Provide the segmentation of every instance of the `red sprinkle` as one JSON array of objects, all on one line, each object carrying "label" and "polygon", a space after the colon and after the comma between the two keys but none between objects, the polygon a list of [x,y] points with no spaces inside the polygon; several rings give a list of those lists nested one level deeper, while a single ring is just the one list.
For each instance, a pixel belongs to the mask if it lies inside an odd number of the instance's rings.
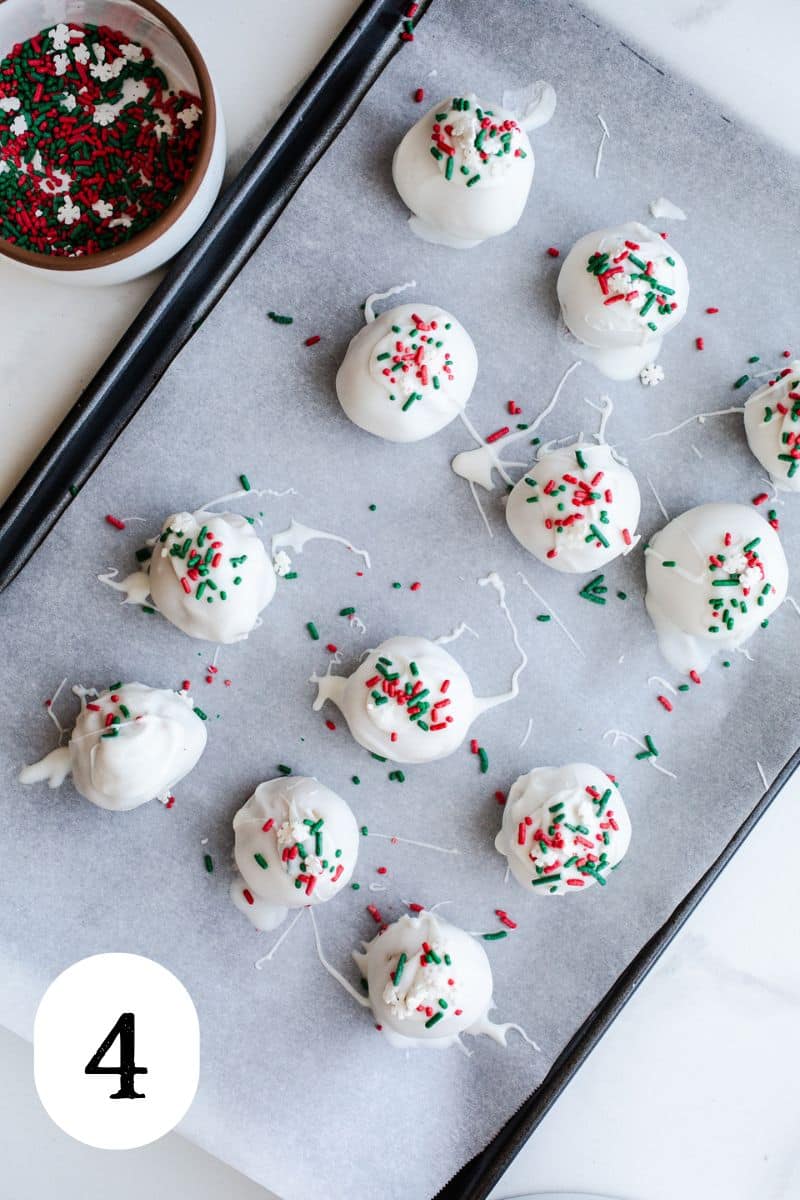
[{"label": "red sprinkle", "polygon": [[712,315],[717,314],[720,310],[716,307],[707,307],[706,312],[707,314]]},{"label": "red sprinkle", "polygon": [[782,352],[782,356],[785,358],[790,358],[791,356],[791,352],[788,348]]},{"label": "red sprinkle", "polygon": [[415,102],[420,103],[423,101],[425,93],[423,88],[419,86],[414,93],[414,98]]},{"label": "red sprinkle", "polygon": [[477,740],[473,738],[470,742],[470,750],[472,754],[477,754],[479,749],[479,745]]},{"label": "red sprinkle", "polygon": [[700,685],[702,682],[701,678],[697,671],[693,669],[689,672],[689,676],[695,684]]},{"label": "red sprinkle", "polygon": [[768,493],[762,492],[755,496],[752,501],[753,505],[757,506],[762,504],[769,499]]},{"label": "red sprinkle", "polygon": [[421,589],[422,584],[418,581],[414,581],[410,586],[410,590],[415,592]]},{"label": "red sprinkle", "polygon": [[409,903],[408,906],[409,909],[414,912],[420,912],[424,911],[424,906],[420,904],[416,903]]},{"label": "red sprinkle", "polygon": [[170,795],[164,807],[167,809],[171,809],[175,803],[175,799],[174,795]]},{"label": "red sprinkle", "polygon": [[374,904],[367,905],[367,910],[371,917],[377,924],[381,924],[383,921],[382,915]]},{"label": "red sprinkle", "polygon": [[499,909],[494,912],[503,925],[510,929],[517,929],[517,923],[511,919],[505,911]]},{"label": "red sprinkle", "polygon": [[329,719],[324,722],[326,726],[330,731],[335,731],[336,725],[332,720]]},{"label": "red sprinkle", "polygon": [[119,530],[124,530],[126,527],[124,522],[118,518],[108,513],[105,518],[106,522]]},{"label": "red sprinkle", "polygon": [[510,415],[517,415],[521,414],[522,410],[520,406],[514,401],[509,401],[507,407]]},{"label": "red sprinkle", "polygon": [[704,341],[703,337],[697,337],[695,341],[696,349],[700,351],[704,350]]},{"label": "red sprinkle", "polygon": [[559,257],[560,253],[559,249],[553,246],[547,248],[547,253],[550,257],[555,258]]},{"label": "red sprinkle", "polygon": [[491,433],[486,439],[487,444],[491,444],[508,435],[510,431],[510,429],[507,425]]},{"label": "red sprinkle", "polygon": [[384,866],[381,866],[377,868],[377,873],[381,875],[383,875],[387,874],[388,870],[388,868]]},{"label": "red sprinkle", "polygon": [[332,643],[328,643],[326,646],[326,650],[331,653],[337,653],[338,647]]},{"label": "red sprinkle", "polygon": [[321,339],[321,335],[312,335],[306,339],[304,344],[308,347],[310,347],[318,343]]},{"label": "red sprinkle", "polygon": [[243,891],[243,895],[247,903],[252,906],[254,903],[254,898],[252,894],[249,889],[245,888]]},{"label": "red sprinkle", "polygon": [[498,804],[503,805],[506,803],[506,797],[505,793],[500,790],[494,792],[494,797]]},{"label": "red sprinkle", "polygon": [[663,695],[658,695],[657,699],[662,706],[669,712],[673,712],[673,705],[667,697]]}]

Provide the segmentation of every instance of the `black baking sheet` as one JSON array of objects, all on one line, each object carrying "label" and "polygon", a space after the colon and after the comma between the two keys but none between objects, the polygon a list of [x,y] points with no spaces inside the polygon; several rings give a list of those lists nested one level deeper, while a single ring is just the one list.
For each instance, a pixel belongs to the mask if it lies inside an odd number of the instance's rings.
[{"label": "black baking sheet", "polygon": [[[261,148],[219,207],[211,223],[176,267],[120,349],[82,399],[80,418],[60,445],[50,446],[4,512],[0,540],[7,580],[56,519],[65,500],[67,483],[82,483],[199,322],[211,308],[293,192],[301,178],[341,126],[343,118],[331,124],[323,122],[311,136],[309,155],[295,177],[285,179],[268,201],[246,184],[248,171],[264,183],[260,168],[274,166],[275,143]],[[627,968],[561,1054],[540,1087],[481,1156],[469,1164],[442,1195],[478,1200],[488,1191],[584,1057],[633,991],[712,881],[757,820],[794,764],[790,762],[706,873]],[[356,48],[363,51],[369,37],[374,39],[364,60],[349,78],[352,90],[346,93],[352,108],[371,72],[378,72],[396,45],[396,21],[383,25],[388,10],[395,19],[397,6],[367,5],[332,55],[336,62],[329,70],[333,76]],[[298,112],[306,101],[314,104],[315,89],[332,82],[331,77],[312,80],[309,95],[297,98]],[[297,120],[297,113],[287,114],[283,138],[292,137],[291,154],[296,161],[292,119]],[[257,212],[267,215],[254,227],[247,221]],[[267,173],[265,186],[274,184],[274,175]],[[120,397],[130,397],[130,403],[120,408]],[[233,245],[240,247],[234,257],[229,256]]]}]

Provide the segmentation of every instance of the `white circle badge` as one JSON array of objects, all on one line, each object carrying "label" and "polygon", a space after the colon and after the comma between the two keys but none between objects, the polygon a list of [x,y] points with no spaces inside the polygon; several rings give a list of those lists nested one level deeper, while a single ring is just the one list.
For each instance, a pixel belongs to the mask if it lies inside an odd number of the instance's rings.
[{"label": "white circle badge", "polygon": [[39,1098],[51,1119],[65,1132],[80,1142],[102,1149],[126,1149],[144,1146],[169,1132],[184,1117],[196,1093],[199,1077],[199,1021],[189,992],[170,971],[147,957],[122,952],[85,957],[65,970],[50,984],[39,1005],[34,1022],[34,1079]]}]

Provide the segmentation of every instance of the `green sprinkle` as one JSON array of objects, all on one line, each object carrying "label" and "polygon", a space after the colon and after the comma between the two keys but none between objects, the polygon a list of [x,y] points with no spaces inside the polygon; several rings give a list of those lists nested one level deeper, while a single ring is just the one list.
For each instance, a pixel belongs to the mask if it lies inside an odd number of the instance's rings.
[{"label": "green sprinkle", "polygon": [[361,885],[357,882],[353,882],[351,885],[351,889],[356,891],[359,890]]},{"label": "green sprinkle", "polygon": [[480,174],[475,174],[468,180],[466,186],[471,187],[475,185],[481,178]]},{"label": "green sprinkle", "polygon": [[407,960],[407,955],[403,952],[399,956],[396,968],[393,977],[393,983],[395,987],[398,986],[402,976],[404,967]]},{"label": "green sprinkle", "polygon": [[282,325],[289,325],[293,324],[293,317],[279,314],[274,311],[269,311],[267,315],[274,323]]},{"label": "green sprinkle", "polygon": [[356,775],[355,775],[351,777],[351,782],[355,785],[360,785],[360,779],[361,778]]},{"label": "green sprinkle", "polygon": [[200,719],[204,721],[208,719],[206,713],[198,707],[194,707],[193,711]]},{"label": "green sprinkle", "polygon": [[761,360],[759,355],[753,355],[748,358],[748,362],[752,364],[757,362]]},{"label": "green sprinkle", "polygon": [[480,764],[480,770],[483,774],[487,773],[489,766],[489,761],[487,751],[481,746],[478,751],[478,756]]},{"label": "green sprinkle", "polygon": [[313,640],[319,640],[319,633],[317,628],[314,622],[308,622],[306,625],[307,630]]},{"label": "green sprinkle", "polygon": [[251,491],[251,486],[250,482],[248,478],[245,474],[241,474],[239,478],[243,490],[247,492]]},{"label": "green sprinkle", "polygon": [[430,1028],[436,1024],[440,1020],[444,1017],[444,1012],[440,1011],[433,1016],[425,1022],[425,1029]]},{"label": "green sprinkle", "polygon": [[206,871],[210,874],[213,873],[214,867],[212,858],[207,852],[204,856],[204,863]]},{"label": "green sprinkle", "polygon": [[269,864],[261,853],[258,852],[254,854],[254,858],[257,864],[263,869],[268,869]]},{"label": "green sprinkle", "polygon": [[360,828],[360,832],[362,836],[368,836],[369,831],[367,826],[365,825]]},{"label": "green sprinkle", "polygon": [[292,774],[292,769],[290,766],[283,764],[278,764],[278,769],[281,774],[287,776]]},{"label": "green sprinkle", "polygon": [[741,376],[734,382],[733,387],[735,389],[739,389],[745,384],[749,381],[750,377],[747,373]]},{"label": "green sprinkle", "polygon": [[356,610],[355,607],[347,607],[339,610],[339,616],[346,617],[355,614]]},{"label": "green sprinkle", "polygon": [[504,930],[500,931],[482,934],[483,940],[492,941],[500,940],[508,936],[508,932]]},{"label": "green sprinkle", "polygon": [[532,885],[536,886],[544,884],[550,884],[561,880],[561,874],[550,874],[532,880]]},{"label": "green sprinkle", "polygon": [[545,623],[551,621],[551,616],[548,614],[539,614],[536,619],[539,622]]}]

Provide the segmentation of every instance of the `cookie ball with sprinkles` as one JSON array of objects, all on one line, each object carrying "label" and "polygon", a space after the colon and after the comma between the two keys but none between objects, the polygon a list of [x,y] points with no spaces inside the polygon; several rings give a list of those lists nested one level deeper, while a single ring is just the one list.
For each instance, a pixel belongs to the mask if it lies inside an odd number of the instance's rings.
[{"label": "cookie ball with sprinkles", "polygon": [[413,214],[408,223],[415,234],[427,241],[459,248],[470,248],[489,238],[509,232],[518,222],[525,208],[534,173],[534,155],[528,136],[512,114],[495,104],[484,104],[472,93],[441,100],[407,132],[395,152],[392,169],[396,190]]},{"label": "cookie ball with sprinkles", "polygon": [[328,700],[332,701],[341,711],[355,740],[374,755],[400,763],[426,763],[448,756],[461,745],[472,721],[480,709],[467,675],[453,657],[437,644],[420,637],[398,636],[388,640],[369,652],[355,672],[347,678],[330,674],[315,679],[319,691],[313,708],[318,709]]},{"label": "cookie ball with sprinkles", "polygon": [[645,549],[647,590],[646,606],[655,628],[662,655],[675,669],[689,673],[701,671],[718,651],[727,652],[743,646],[757,629],[767,627],[769,619],[785,598],[788,585],[788,565],[779,539],[772,527],[749,506],[731,503],[709,503],[688,510],[670,522],[652,538]]},{"label": "cookie ball with sprinkles", "polygon": [[353,956],[367,986],[369,1003],[380,1031],[394,1047],[405,1049],[417,1047],[444,1049],[454,1044],[462,1033],[486,1034],[505,1045],[505,1032],[514,1026],[493,1024],[487,1016],[493,1005],[493,978],[488,958],[482,946],[474,937],[431,912],[423,911],[417,916],[406,915],[385,928]]},{"label": "cookie ball with sprinkles", "polygon": [[284,776],[261,784],[234,817],[235,859],[239,874],[231,885],[230,893],[234,904],[259,930],[271,930],[283,922],[289,910],[324,903],[336,896],[350,881],[358,855],[359,831],[353,812],[343,799],[314,778]]},{"label": "cookie ball with sprinkles", "polygon": [[579,353],[607,377],[619,380],[633,379],[658,357],[664,335],[684,319],[689,295],[689,279],[684,261],[670,243],[640,223],[633,222],[587,234],[575,243],[561,267],[556,287],[563,320],[568,330],[581,344]]},{"label": "cookie ball with sprinkles", "polygon": [[595,884],[605,887],[614,868],[620,863],[628,849],[631,835],[630,819],[619,789],[601,769],[586,763],[572,763],[559,768],[540,767],[518,778],[511,788],[503,812],[502,826],[495,840],[496,850],[506,857],[510,871],[521,886],[537,895],[562,895],[580,892]]},{"label": "cookie ball with sprinkles", "polygon": [[159,613],[189,636],[223,644],[244,640],[260,622],[259,614],[273,598],[276,587],[275,571],[266,549],[250,520],[236,513],[179,512],[168,517],[156,542],[148,565],[150,594]]},{"label": "cookie ball with sprinkles", "polygon": [[46,780],[52,788],[60,785],[70,772],[77,792],[99,807],[112,811],[128,811],[156,798],[168,803],[173,787],[195,767],[206,745],[205,716],[187,694],[140,684],[119,682],[102,691],[75,689],[81,697],[81,710],[67,745],[56,749],[39,762],[24,768],[19,777],[22,783],[30,784]]},{"label": "cookie ball with sprinkles", "polygon": [[475,348],[468,333],[456,318],[438,307],[426,304],[403,304],[387,311],[365,324],[351,341],[336,378],[336,389],[339,402],[350,420],[370,433],[393,442],[415,442],[435,434],[456,417],[466,406],[474,385],[478,364]]},{"label": "cookie ball with sprinkles", "polygon": [[507,500],[506,518],[511,531],[520,543],[540,561],[562,572],[577,573],[592,571],[629,552],[639,540],[636,530],[640,512],[640,493],[634,474],[617,459],[609,445],[578,442],[563,448],[544,451],[513,488]]},{"label": "cookie ball with sprinkles", "polygon": [[752,394],[745,404],[744,417],[745,430],[749,446],[753,454],[768,473],[776,488],[782,491],[800,491],[800,361],[793,361],[790,366],[776,373],[771,380]]}]

